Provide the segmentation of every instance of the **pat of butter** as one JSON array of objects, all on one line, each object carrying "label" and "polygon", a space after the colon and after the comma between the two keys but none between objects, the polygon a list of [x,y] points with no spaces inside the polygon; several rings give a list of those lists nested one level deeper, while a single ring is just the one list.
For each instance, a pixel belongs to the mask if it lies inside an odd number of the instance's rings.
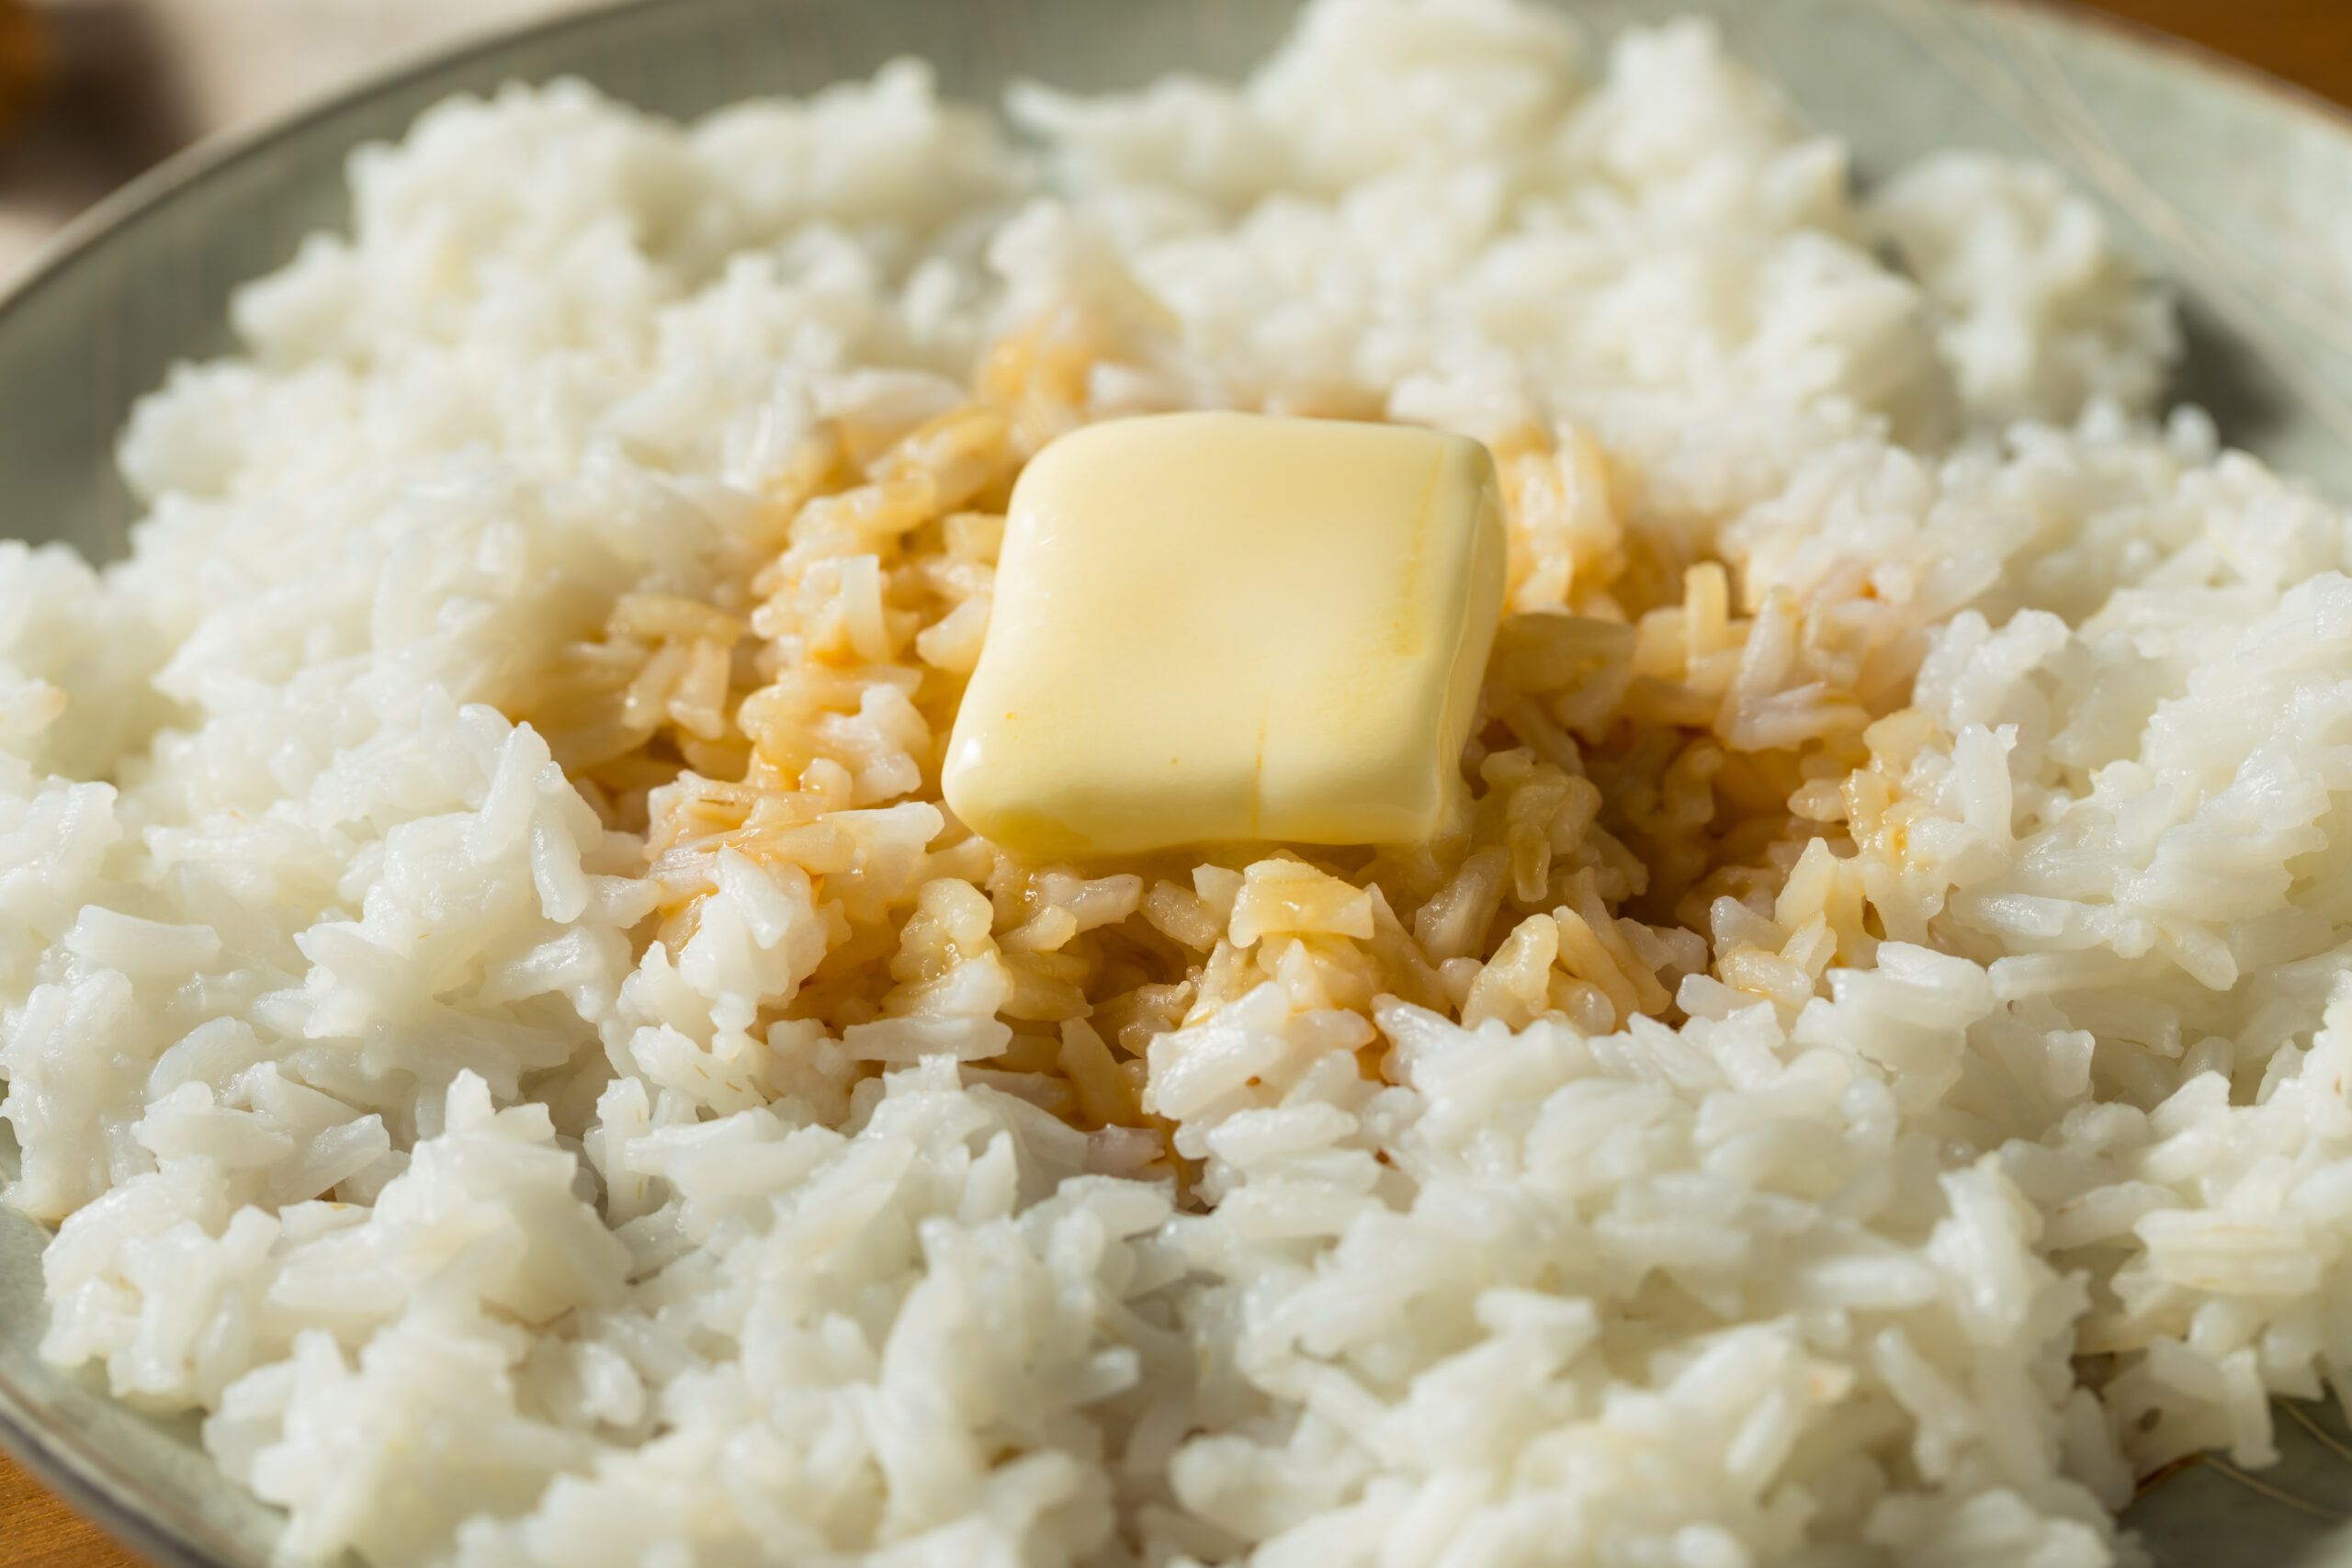
[{"label": "pat of butter", "polygon": [[1009,506],[989,630],[951,737],[943,782],[949,807],[972,829],[1015,853],[1045,859],[1249,840],[1372,845],[1423,842],[1445,829],[1463,795],[1460,762],[1505,590],[1505,533],[1492,459],[1476,441],[1412,427],[1198,412],[1102,423],[1054,441],[1021,474]]}]

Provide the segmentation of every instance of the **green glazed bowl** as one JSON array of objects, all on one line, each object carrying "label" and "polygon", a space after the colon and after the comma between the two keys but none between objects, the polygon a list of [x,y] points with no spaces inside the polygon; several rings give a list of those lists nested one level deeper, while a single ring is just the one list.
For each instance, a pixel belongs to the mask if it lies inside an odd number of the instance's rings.
[{"label": "green glazed bowl", "polygon": [[[344,222],[343,161],[359,143],[398,135],[419,110],[449,93],[572,73],[658,113],[690,118],[746,95],[808,92],[905,52],[929,56],[950,93],[989,99],[1017,75],[1091,91],[1136,85],[1173,68],[1237,74],[1280,39],[1296,0],[627,0],[413,67],[254,136],[201,148],[141,181],[79,224],[0,303],[0,535],[70,541],[95,557],[120,554],[134,511],[111,457],[128,407],[175,362],[224,351],[229,290],[287,259],[305,231]],[[2126,243],[2181,289],[2189,348],[2177,392],[2214,412],[2226,439],[2347,501],[2352,491],[2352,117],[2208,56],[2087,17],[1985,0],[1573,0],[1595,32],[1693,9],[1716,16],[1733,47],[1781,84],[1806,118],[1851,143],[1865,182],[1939,147],[1973,146],[2052,162],[2104,202]],[[193,1423],[141,1418],[40,1361],[41,1228],[0,1207],[0,1443],[140,1553],[172,1568],[265,1568],[277,1533],[277,1516],[223,1481],[197,1444]],[[2332,1408],[2281,1407],[2281,1463],[2254,1477],[2209,1459],[2152,1485],[2127,1516],[2158,1568],[2352,1568],[2352,1441]],[[0,1122],[0,1176],[13,1174],[16,1150]]]}]

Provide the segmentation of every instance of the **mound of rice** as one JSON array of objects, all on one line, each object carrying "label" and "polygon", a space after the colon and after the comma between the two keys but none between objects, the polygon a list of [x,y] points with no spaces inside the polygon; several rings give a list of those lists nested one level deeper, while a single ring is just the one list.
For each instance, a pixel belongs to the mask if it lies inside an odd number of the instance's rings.
[{"label": "mound of rice", "polygon": [[[181,371],[137,410],[120,461],[152,510],[122,563],[0,545],[0,1074],[22,1164],[8,1200],[50,1223],[48,1354],[155,1412],[196,1411],[223,1471],[288,1513],[287,1561],[635,1568],[768,1562],[1419,1568],[2102,1564],[2137,1556],[2112,1521],[2140,1476],[2208,1447],[2266,1462],[2274,1394],[2318,1397],[2352,1372],[2352,527],[2159,399],[2177,342],[2167,304],[2047,172],[1955,152],[1857,198],[1845,163],[1697,24],[1628,33],[1600,62],[1554,13],[1521,0],[1318,0],[1285,49],[1240,87],[1175,77],[1127,98],[1015,91],[1010,124],[939,102],[922,66],[678,128],[565,84],[447,103],[351,167],[357,220],[239,297],[241,355]],[[940,807],[938,754],[986,628],[1003,498],[1025,458],[1083,421],[1195,405],[1424,423],[1487,441],[1510,492],[1511,599],[1470,754],[1475,828],[1411,853],[1249,848],[1109,866],[1018,865]]]}]

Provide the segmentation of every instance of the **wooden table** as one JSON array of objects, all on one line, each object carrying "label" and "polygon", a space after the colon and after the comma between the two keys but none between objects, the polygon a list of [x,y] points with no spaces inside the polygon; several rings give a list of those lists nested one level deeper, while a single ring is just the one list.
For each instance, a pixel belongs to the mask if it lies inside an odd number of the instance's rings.
[{"label": "wooden table", "polygon": [[2344,104],[2352,105],[2352,6],[2344,0],[2084,0],[2088,8],[2109,12],[2181,37],[2232,56]]},{"label": "wooden table", "polygon": [[[2244,61],[2352,106],[2352,0],[2087,0],[2093,7],[2144,22]],[[5,1456],[0,1456],[0,1568],[136,1568],[132,1560],[40,1488]]]},{"label": "wooden table", "polygon": [[133,1568],[134,1561],[46,1493],[11,1461],[0,1456],[0,1568]]}]

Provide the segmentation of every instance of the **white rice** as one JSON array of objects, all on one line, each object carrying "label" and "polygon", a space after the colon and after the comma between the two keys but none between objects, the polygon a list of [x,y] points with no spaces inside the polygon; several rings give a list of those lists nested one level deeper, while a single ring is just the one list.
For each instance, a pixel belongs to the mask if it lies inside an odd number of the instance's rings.
[{"label": "white rice", "polygon": [[[1175,78],[1130,98],[1011,96],[1026,144],[935,98],[921,66],[676,128],[566,84],[446,104],[352,166],[357,223],[239,296],[240,356],[179,371],[136,412],[120,457],[152,511],[120,564],[0,545],[0,1074],[23,1165],[9,1201],[51,1223],[49,1356],[155,1412],[198,1411],[223,1471],[288,1513],[286,1560],[492,1565],[1259,1563],[1262,1568],[2103,1563],[2137,1559],[2112,1519],[2140,1477],[2199,1449],[2272,1458],[2271,1396],[2339,1393],[2352,1370],[2352,585],[2346,518],[2158,402],[2177,340],[2167,305],[2046,171],[1954,152],[1858,201],[1844,161],[1695,24],[1631,33],[1597,63],[1554,13],[1516,0],[1318,0],[1286,49],[1240,88]],[[1426,422],[1488,440],[1513,486],[1512,602],[1473,754],[1491,835],[1417,862],[1145,863],[1119,875],[1010,869],[936,808],[936,742],[987,616],[988,500],[1020,455],[1075,420],[1199,404]],[[725,791],[646,773],[649,745],[756,779],[800,817],[703,840]],[[931,498],[903,544],[856,545],[899,484]],[[1101,999],[1121,953],[1161,956],[1181,978]]]}]

